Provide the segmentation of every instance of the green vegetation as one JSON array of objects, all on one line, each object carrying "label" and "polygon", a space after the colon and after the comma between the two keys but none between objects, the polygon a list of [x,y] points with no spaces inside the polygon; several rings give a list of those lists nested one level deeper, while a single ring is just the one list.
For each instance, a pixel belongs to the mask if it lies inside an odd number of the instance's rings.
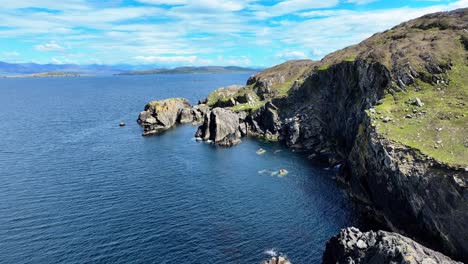
[{"label": "green vegetation", "polygon": [[461,41],[464,46],[465,50],[468,50],[468,33],[467,35],[466,33],[462,35],[460,41],[461,39]]},{"label": "green vegetation", "polygon": [[356,60],[356,56],[353,56],[345,58],[344,62],[345,61],[348,62],[354,62]]},{"label": "green vegetation", "polygon": [[[450,85],[431,85],[418,80],[416,84],[407,92],[400,92],[393,95],[388,94],[384,99],[383,104],[375,107],[376,113],[372,115],[377,131],[390,139],[419,150],[423,153],[445,163],[462,166],[468,165],[468,111],[465,101],[468,95],[468,66],[464,63],[458,62],[448,74]],[[413,104],[417,97],[425,104],[421,108]],[[382,118],[390,117],[392,121],[384,123]]]},{"label": "green vegetation", "polygon": [[267,101],[257,101],[252,104],[245,103],[241,104],[238,104],[232,107],[231,106],[231,110],[238,112],[239,111],[247,111],[252,112],[258,109],[263,106],[266,102]]},{"label": "green vegetation", "polygon": [[323,71],[328,70],[330,66],[328,65],[323,65],[317,68],[318,71]]}]

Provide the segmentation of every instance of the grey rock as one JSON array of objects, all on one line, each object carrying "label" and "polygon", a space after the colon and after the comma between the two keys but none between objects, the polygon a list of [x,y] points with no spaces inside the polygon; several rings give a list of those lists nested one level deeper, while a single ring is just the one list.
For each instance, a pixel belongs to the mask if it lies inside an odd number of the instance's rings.
[{"label": "grey rock", "polygon": [[423,107],[424,105],[424,103],[418,98],[417,97],[413,103],[415,105],[419,107]]},{"label": "grey rock", "polygon": [[193,116],[190,103],[186,99],[182,98],[173,98],[159,101],[154,101],[147,104],[144,111],[140,113],[137,121],[144,129],[144,135],[150,135],[158,133],[168,129],[181,122],[190,122],[191,118],[193,121]]},{"label": "grey rock", "polygon": [[239,130],[240,125],[239,120],[239,116],[233,111],[221,108],[215,108],[205,116],[204,122],[198,129],[195,136],[201,138],[206,141],[212,140],[217,145],[229,147],[241,143],[241,133]]},{"label": "grey rock", "polygon": [[404,264],[427,264],[431,263],[448,264],[457,264],[462,262],[457,262],[442,254],[432,250],[408,238],[396,233],[381,231],[374,232],[372,231],[364,233],[355,228],[348,228],[340,231],[338,235],[332,238],[327,242],[326,249],[323,256],[322,264],[395,264],[399,263]]}]

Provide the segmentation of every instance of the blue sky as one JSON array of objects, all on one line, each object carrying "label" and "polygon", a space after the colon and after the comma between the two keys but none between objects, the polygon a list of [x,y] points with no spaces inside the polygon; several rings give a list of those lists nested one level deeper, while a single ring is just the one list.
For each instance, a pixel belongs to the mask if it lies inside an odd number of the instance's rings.
[{"label": "blue sky", "polygon": [[291,59],[320,59],[326,54],[359,42],[370,36],[407,20],[432,12],[468,7],[468,0],[287,0],[279,1],[251,0],[95,0],[2,0],[0,7],[0,61],[15,62],[99,64],[147,64],[168,67],[187,65],[215,65],[270,66]]}]

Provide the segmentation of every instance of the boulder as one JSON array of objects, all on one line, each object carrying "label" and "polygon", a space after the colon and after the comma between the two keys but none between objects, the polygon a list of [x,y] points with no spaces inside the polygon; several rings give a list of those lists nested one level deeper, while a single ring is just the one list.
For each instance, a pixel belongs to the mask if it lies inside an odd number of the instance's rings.
[{"label": "boulder", "polygon": [[147,104],[144,111],[140,113],[137,121],[144,129],[143,135],[150,135],[158,133],[168,129],[172,127],[178,123],[185,123],[193,121],[193,111],[190,104],[187,99],[181,98],[173,98],[159,101],[154,101]]},{"label": "boulder", "polygon": [[339,234],[328,241],[326,247],[323,257],[322,264],[386,264],[395,263],[416,264],[434,264],[438,263],[443,264],[462,263],[457,262],[442,254],[425,247],[409,238],[403,236],[396,233],[382,231],[372,232],[362,232],[356,228],[353,227],[341,230]]},{"label": "boulder", "polygon": [[240,125],[239,120],[239,116],[233,111],[221,108],[215,108],[204,117],[204,123],[199,127],[195,137],[200,138],[206,141],[212,141],[216,144],[222,146],[232,146],[241,143],[241,133],[239,130]]}]

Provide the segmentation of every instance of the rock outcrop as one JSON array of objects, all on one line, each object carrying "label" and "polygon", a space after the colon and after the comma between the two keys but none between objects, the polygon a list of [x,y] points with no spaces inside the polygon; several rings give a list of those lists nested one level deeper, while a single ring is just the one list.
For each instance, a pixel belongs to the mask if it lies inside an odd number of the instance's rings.
[{"label": "rock outcrop", "polygon": [[245,128],[243,134],[260,138],[264,138],[270,140],[278,140],[280,137],[280,132],[282,125],[278,111],[278,107],[277,107],[270,101],[251,114],[246,116],[243,121]]},{"label": "rock outcrop", "polygon": [[196,138],[200,138],[205,141],[211,141],[218,145],[223,146],[231,146],[241,143],[241,133],[239,127],[239,116],[234,112],[226,109],[220,108],[215,108],[205,115],[204,122],[198,129],[195,136]]},{"label": "rock outcrop", "polygon": [[438,252],[432,250],[408,238],[398,234],[384,231],[371,232],[362,232],[357,229],[352,227],[343,230],[336,236],[332,238],[327,242],[326,249],[323,256],[323,264],[391,264],[395,263],[408,264],[461,264],[461,262],[457,262]]},{"label": "rock outcrop", "polygon": [[181,98],[173,98],[164,100],[151,102],[146,105],[144,111],[140,113],[137,121],[144,129],[143,136],[151,135],[159,133],[172,127],[179,123],[184,123],[199,122],[202,120],[202,116],[208,111],[208,107],[201,105],[192,108],[188,100]]}]

